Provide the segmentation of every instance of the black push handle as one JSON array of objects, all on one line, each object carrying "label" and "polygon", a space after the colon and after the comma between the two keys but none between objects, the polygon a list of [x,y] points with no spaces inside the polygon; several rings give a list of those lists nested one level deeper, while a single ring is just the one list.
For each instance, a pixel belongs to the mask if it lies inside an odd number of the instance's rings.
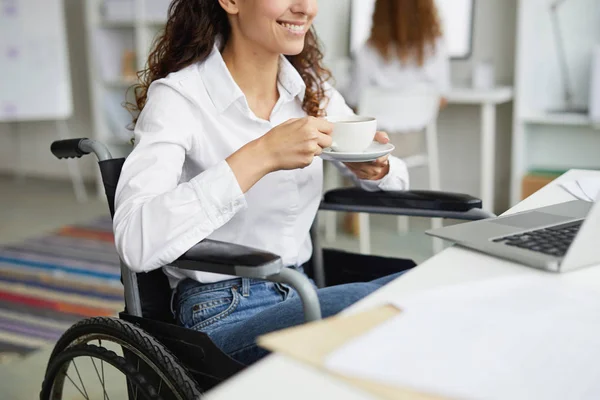
[{"label": "black push handle", "polygon": [[63,140],[55,141],[51,144],[51,151],[58,159],[71,158],[79,158],[84,155],[89,154],[89,151],[84,150],[80,144],[87,140],[87,138],[78,138],[74,139],[67,139]]}]

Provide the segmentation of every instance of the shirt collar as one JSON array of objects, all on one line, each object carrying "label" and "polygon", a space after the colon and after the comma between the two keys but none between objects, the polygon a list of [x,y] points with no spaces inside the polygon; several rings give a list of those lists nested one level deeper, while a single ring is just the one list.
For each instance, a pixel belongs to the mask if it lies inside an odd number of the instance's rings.
[{"label": "shirt collar", "polygon": [[[222,57],[218,44],[215,44],[209,56],[201,66],[201,77],[208,94],[217,110],[220,113],[224,111],[232,104],[239,99],[245,96],[231,75]],[[302,78],[298,72],[283,54],[280,58],[278,77],[279,87],[285,89],[280,91],[280,96],[282,96],[287,100],[291,100],[297,97],[303,102],[306,87]]]},{"label": "shirt collar", "polygon": [[[306,89],[306,86],[301,76],[297,70],[285,56],[281,55],[280,57],[278,79],[280,84],[291,98],[298,97],[302,101],[303,101]],[[280,92],[280,96],[285,94]]]}]

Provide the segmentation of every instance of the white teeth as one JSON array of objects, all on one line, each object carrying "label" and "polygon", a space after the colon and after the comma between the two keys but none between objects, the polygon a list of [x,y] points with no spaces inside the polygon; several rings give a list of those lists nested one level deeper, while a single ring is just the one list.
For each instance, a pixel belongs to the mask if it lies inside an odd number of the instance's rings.
[{"label": "white teeth", "polygon": [[300,33],[304,31],[305,27],[305,25],[296,25],[285,23],[281,23],[282,26],[291,31],[296,33]]}]

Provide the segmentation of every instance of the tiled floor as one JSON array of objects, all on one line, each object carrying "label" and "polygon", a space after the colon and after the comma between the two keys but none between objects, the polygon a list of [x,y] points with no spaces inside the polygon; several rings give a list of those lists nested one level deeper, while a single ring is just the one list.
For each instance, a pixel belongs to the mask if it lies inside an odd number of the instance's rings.
[{"label": "tiled floor", "polygon": [[[105,200],[93,197],[88,203],[80,204],[75,200],[70,184],[66,182],[57,182],[28,179],[17,181],[13,178],[0,176],[0,243],[12,242],[56,228],[66,224],[88,220],[108,213]],[[431,256],[431,241],[421,233],[430,226],[427,219],[411,219],[411,232],[400,235],[396,230],[396,219],[388,216],[372,216],[371,221],[372,243],[373,253],[390,256],[412,258],[419,262]],[[51,349],[44,349],[26,358],[3,363],[0,367],[0,384],[3,400],[21,399],[30,400],[38,397],[43,375]],[[357,247],[357,239],[339,234],[336,242],[324,244],[340,248],[349,249]]]}]

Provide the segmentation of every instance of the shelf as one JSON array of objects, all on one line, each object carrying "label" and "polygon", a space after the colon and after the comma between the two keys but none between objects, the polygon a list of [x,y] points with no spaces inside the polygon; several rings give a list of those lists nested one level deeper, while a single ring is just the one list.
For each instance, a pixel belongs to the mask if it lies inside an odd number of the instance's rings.
[{"label": "shelf", "polygon": [[119,20],[113,21],[101,20],[98,24],[100,27],[105,28],[117,28],[119,29],[128,28],[132,29],[136,27],[137,23],[135,20],[129,20],[117,21]]},{"label": "shelf", "polygon": [[99,27],[105,28],[109,28],[122,29],[127,28],[132,29],[139,25],[140,26],[160,27],[165,25],[167,21],[164,19],[149,19],[141,21],[135,20],[126,20],[118,21],[120,20],[112,21],[102,20],[98,23]]},{"label": "shelf", "polygon": [[498,104],[505,103],[512,100],[513,96],[513,91],[512,87],[501,86],[488,89],[477,89],[465,87],[452,87],[446,96],[449,103],[456,104],[476,104],[489,103]]},{"label": "shelf", "polygon": [[149,26],[165,26],[167,21],[164,19],[151,19],[149,20],[143,21],[143,24]]},{"label": "shelf", "polygon": [[540,112],[538,113],[529,113],[523,116],[522,119],[525,123],[530,123],[552,125],[585,126],[592,126],[594,125],[587,115],[574,113],[554,113]]},{"label": "shelf", "polygon": [[114,80],[107,80],[103,82],[104,85],[109,88],[120,89],[127,89],[133,85],[137,83],[137,80],[122,79],[116,79]]}]

